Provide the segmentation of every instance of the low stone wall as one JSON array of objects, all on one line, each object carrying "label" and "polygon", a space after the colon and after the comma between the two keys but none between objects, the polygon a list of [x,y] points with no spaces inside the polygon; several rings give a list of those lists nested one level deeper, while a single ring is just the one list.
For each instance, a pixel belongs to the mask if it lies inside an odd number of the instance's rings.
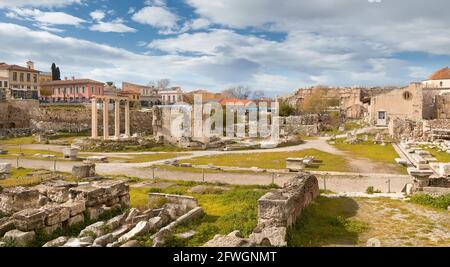
[{"label": "low stone wall", "polygon": [[198,200],[193,197],[167,194],[155,193],[149,193],[149,202],[151,203],[158,200],[158,199],[163,198],[167,200],[168,202],[183,205],[187,207],[188,209],[192,209],[198,207]]},{"label": "low stone wall", "polygon": [[271,192],[268,193],[258,200],[258,227],[272,226],[283,227],[289,227],[294,224],[304,208],[308,206],[319,194],[319,187],[317,178],[313,175],[306,173],[302,173],[288,181],[282,189]]},{"label": "low stone wall", "polygon": [[286,236],[289,227],[293,226],[303,211],[319,194],[319,187],[317,178],[313,175],[308,173],[302,173],[288,181],[282,189],[276,190],[268,193],[258,200],[258,224],[248,239],[242,237],[239,232],[234,232],[226,236],[217,235],[203,246],[207,247],[236,247],[259,246],[272,246],[281,247],[287,245]]},{"label": "low stone wall", "polygon": [[124,181],[114,180],[106,180],[90,183],[80,184],[62,181],[53,181],[45,183],[29,188],[20,187],[4,189],[0,194],[0,212],[5,216],[2,220],[0,227],[0,234],[2,235],[13,228],[25,232],[32,232],[38,230],[42,230],[48,234],[52,234],[55,230],[70,227],[77,224],[85,222],[85,215],[89,216],[89,220],[97,220],[100,215],[109,210],[113,210],[129,207],[130,202],[129,189],[128,185]]}]

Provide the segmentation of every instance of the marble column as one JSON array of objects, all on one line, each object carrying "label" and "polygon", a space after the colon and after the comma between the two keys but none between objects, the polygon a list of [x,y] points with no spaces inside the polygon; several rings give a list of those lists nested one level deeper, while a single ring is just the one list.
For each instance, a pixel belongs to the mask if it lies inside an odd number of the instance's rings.
[{"label": "marble column", "polygon": [[109,138],[109,98],[104,98],[103,101],[103,136],[104,140],[110,139]]},{"label": "marble column", "polygon": [[125,101],[125,137],[127,138],[131,137],[130,124],[130,103],[127,99],[127,101]]},{"label": "marble column", "polygon": [[93,98],[91,104],[92,102],[92,113],[91,120],[92,118],[91,129],[91,133],[92,133],[91,137],[94,139],[98,138],[98,116],[97,103],[97,99],[95,98]]},{"label": "marble column", "polygon": [[118,140],[120,137],[120,101],[121,100],[117,99],[115,101],[114,107],[115,105],[115,134],[114,138]]}]

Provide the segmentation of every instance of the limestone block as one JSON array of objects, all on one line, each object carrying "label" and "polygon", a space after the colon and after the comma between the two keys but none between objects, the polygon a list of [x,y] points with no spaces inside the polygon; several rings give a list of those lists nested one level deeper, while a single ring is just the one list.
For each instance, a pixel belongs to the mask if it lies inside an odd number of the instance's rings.
[{"label": "limestone block", "polygon": [[15,229],[14,222],[12,218],[10,217],[6,217],[4,218],[0,218],[0,237],[1,237],[7,232],[11,230]]},{"label": "limestone block", "polygon": [[96,237],[98,237],[103,235],[106,233],[104,233],[106,229],[105,226],[105,222],[100,221],[100,222],[95,223],[88,226],[83,230],[80,232],[79,236],[80,238],[83,237],[94,235]]},{"label": "limestone block", "polygon": [[45,225],[46,212],[42,210],[36,209],[27,209],[16,213],[13,215],[14,223],[15,227],[20,230],[23,231],[31,231],[36,229],[43,228]]},{"label": "limestone block", "polygon": [[19,187],[15,187],[13,188],[7,188],[2,191],[0,195],[0,212],[6,215],[10,215],[14,213],[25,209],[34,208],[39,208],[39,197],[40,195],[38,190],[29,188]]},{"label": "limestone block", "polygon": [[81,179],[86,178],[95,177],[96,173],[95,172],[95,164],[84,164],[80,165],[77,165],[73,166],[72,171],[72,175],[74,178]]},{"label": "limestone block", "polygon": [[67,221],[67,225],[70,227],[75,225],[80,224],[84,222],[84,215],[82,214],[78,214],[80,215],[77,215],[68,219]]},{"label": "limestone block", "polygon": [[119,247],[141,247],[140,243],[138,241],[134,240],[131,240],[122,245]]},{"label": "limestone block", "polygon": [[50,226],[46,226],[43,230],[47,235],[52,235],[56,230],[61,229],[62,229],[62,223],[57,223],[59,224],[55,224]]},{"label": "limestone block", "polygon": [[127,223],[132,223],[133,218],[139,215],[140,215],[140,211],[138,209],[134,208],[132,208],[128,213],[127,217],[125,221]]},{"label": "limestone block", "polygon": [[114,239],[118,239],[121,236],[127,233],[132,227],[132,226],[128,224],[124,224],[126,225],[123,225],[117,229],[112,232],[111,234],[112,234]]},{"label": "limestone block", "polygon": [[107,227],[112,231],[113,231],[120,227],[124,223],[126,218],[126,213],[119,215],[111,219],[106,222]]},{"label": "limestone block", "polygon": [[12,230],[8,232],[4,235],[4,240],[9,240],[13,242],[16,246],[26,246],[27,244],[35,239],[35,233],[34,231],[26,232],[21,231],[16,229],[17,230]]},{"label": "limestone block", "polygon": [[126,195],[129,193],[129,188],[128,184],[124,181],[118,180],[105,180],[107,181],[102,181],[94,182],[93,185],[95,187],[104,189],[105,194],[108,196],[118,197]]},{"label": "limestone block", "polygon": [[85,200],[86,202],[86,206],[88,207],[97,206],[105,203],[106,202],[105,195],[105,189],[96,187],[91,184],[85,184],[87,185],[83,185],[73,188],[72,187],[69,191],[70,197],[72,200]]},{"label": "limestone block", "polygon": [[66,208],[69,210],[70,216],[71,217],[75,216],[84,212],[86,208],[85,206],[85,202],[83,201],[70,201],[65,203],[64,203],[60,206]]},{"label": "limestone block", "polygon": [[0,163],[0,174],[7,174],[11,173],[12,165],[13,164],[7,163]]},{"label": "limestone block", "polygon": [[114,242],[114,238],[112,234],[110,233],[99,237],[94,240],[93,245],[95,245],[99,246],[104,247],[108,244]]},{"label": "limestone block", "polygon": [[94,220],[94,221],[98,219],[105,211],[102,207],[90,207],[86,209],[89,216],[90,220]]},{"label": "limestone block", "polygon": [[202,246],[204,247],[244,247],[249,246],[250,242],[246,239],[244,239],[239,231],[235,231],[226,236],[218,235],[217,235],[211,240]]},{"label": "limestone block", "polygon": [[262,231],[258,233],[254,232],[249,236],[250,242],[251,242],[257,245],[262,246],[266,246],[283,247],[287,246],[286,237],[287,231],[286,227],[267,227],[262,230]]},{"label": "limestone block", "polygon": [[127,233],[122,236],[117,240],[120,242],[126,242],[137,236],[148,233],[150,228],[150,226],[148,222],[144,221],[145,222],[140,222],[132,229]]},{"label": "limestone block", "polygon": [[62,246],[65,247],[86,247],[90,245],[92,244],[88,242],[82,242],[80,239],[76,238],[71,238]]},{"label": "limestone block", "polygon": [[62,236],[55,239],[46,243],[43,247],[59,247],[64,245],[70,239],[67,237]]}]

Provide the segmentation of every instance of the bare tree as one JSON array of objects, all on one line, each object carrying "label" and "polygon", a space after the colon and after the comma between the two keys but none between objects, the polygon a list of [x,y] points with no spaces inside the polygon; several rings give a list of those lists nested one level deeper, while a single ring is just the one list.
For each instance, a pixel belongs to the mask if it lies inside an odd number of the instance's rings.
[{"label": "bare tree", "polygon": [[161,79],[159,80],[154,80],[149,82],[148,85],[149,86],[153,86],[160,90],[163,90],[168,89],[171,83],[170,79]]},{"label": "bare tree", "polygon": [[160,89],[164,89],[163,90],[168,88],[171,82],[169,79],[161,79],[156,82],[156,87]]},{"label": "bare tree", "polygon": [[257,90],[253,91],[252,95],[252,99],[256,100],[265,97],[265,92],[262,90]]},{"label": "bare tree", "polygon": [[249,98],[252,92],[252,91],[249,87],[243,86],[236,86],[227,89],[222,92],[223,96],[224,95],[228,98],[247,99]]}]

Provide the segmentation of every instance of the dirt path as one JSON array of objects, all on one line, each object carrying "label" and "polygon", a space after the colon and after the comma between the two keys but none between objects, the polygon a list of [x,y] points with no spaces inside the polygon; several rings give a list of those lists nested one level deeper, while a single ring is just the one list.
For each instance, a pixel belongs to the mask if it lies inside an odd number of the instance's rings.
[{"label": "dirt path", "polygon": [[393,246],[397,247],[410,246],[450,246],[450,212],[442,210],[438,210],[410,203],[395,200],[379,199],[371,200],[370,199],[355,199],[359,206],[357,214],[354,218],[368,223],[370,229],[359,237],[359,241],[363,246],[370,239],[374,238],[380,241],[382,246]]}]

